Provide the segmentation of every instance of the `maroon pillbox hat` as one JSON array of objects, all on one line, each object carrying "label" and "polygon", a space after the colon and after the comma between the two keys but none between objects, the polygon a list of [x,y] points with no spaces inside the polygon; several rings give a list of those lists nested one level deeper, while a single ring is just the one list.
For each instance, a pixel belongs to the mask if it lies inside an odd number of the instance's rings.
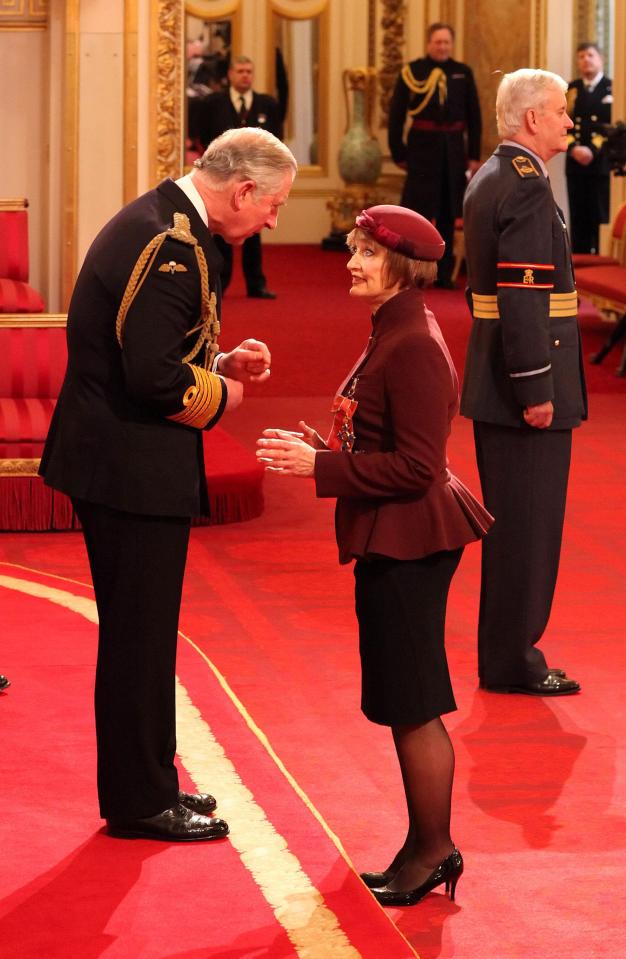
[{"label": "maroon pillbox hat", "polygon": [[357,227],[368,232],[379,244],[415,260],[436,261],[442,257],[445,249],[445,244],[439,232],[431,222],[415,211],[399,206],[387,204],[372,206],[358,214],[355,221]]}]

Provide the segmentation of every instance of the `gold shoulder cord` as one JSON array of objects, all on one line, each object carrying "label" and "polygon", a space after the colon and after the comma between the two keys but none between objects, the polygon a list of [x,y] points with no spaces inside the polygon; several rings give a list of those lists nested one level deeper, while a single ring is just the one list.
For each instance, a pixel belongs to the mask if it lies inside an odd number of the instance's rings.
[{"label": "gold shoulder cord", "polygon": [[199,334],[192,349],[182,358],[182,362],[189,363],[205,345],[204,370],[209,369],[219,348],[217,338],[220,332],[220,325],[217,315],[215,293],[210,291],[208,269],[204,252],[191,232],[189,218],[184,214],[176,212],[174,216],[174,226],[154,237],[143,250],[134,267],[125,290],[117,315],[116,326],[116,335],[119,345],[123,349],[123,329],[127,314],[134,299],[137,295],[153,264],[157,254],[166,238],[172,238],[194,248],[200,274],[201,286],[201,321],[185,334],[187,338],[195,333]]},{"label": "gold shoulder cord", "polygon": [[432,98],[436,90],[438,90],[440,106],[447,100],[447,76],[441,68],[434,68],[429,75],[424,81],[417,81],[407,63],[402,70],[401,75],[404,82],[409,89],[414,93],[423,97],[422,101],[415,109],[407,111],[409,116],[416,116],[425,108]]}]

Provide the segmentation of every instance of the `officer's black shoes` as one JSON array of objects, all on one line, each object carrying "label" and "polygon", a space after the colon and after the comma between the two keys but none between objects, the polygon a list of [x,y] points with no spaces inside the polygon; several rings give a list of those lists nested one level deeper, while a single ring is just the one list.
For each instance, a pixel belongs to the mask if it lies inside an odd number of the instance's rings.
[{"label": "officer's black shoes", "polygon": [[216,809],[217,805],[216,799],[211,795],[202,793],[196,794],[190,794],[185,792],[179,791],[177,799],[178,803],[184,806],[194,812],[204,816],[208,815]]},{"label": "officer's black shoes", "polygon": [[107,820],[107,830],[109,835],[119,838],[135,838],[177,842],[186,841],[205,841],[224,838],[228,835],[229,827],[225,821],[197,814],[180,803],[176,804],[155,816],[127,821],[118,819]]},{"label": "officer's black shoes", "polygon": [[549,670],[548,674],[545,679],[524,684],[498,685],[481,684],[481,688],[492,692],[503,693],[518,693],[539,696],[557,696],[574,694],[580,691],[580,684],[574,680],[567,677],[562,670]]}]

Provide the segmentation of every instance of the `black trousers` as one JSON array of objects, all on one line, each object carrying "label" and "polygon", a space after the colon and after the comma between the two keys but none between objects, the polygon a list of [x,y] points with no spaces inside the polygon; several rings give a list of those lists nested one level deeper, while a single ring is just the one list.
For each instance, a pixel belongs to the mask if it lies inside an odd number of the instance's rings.
[{"label": "black trousers", "polygon": [[138,818],[157,814],[175,803],[178,791],[178,777],[174,762],[176,746],[175,719],[175,670],[178,622],[190,526],[188,517],[157,517],[126,513],[76,499],[73,503],[82,526],[89,558],[99,617],[99,639],[95,689],[98,791],[102,818]]},{"label": "black trousers", "polygon": [[571,451],[571,430],[541,430],[522,427],[518,429],[475,421],[474,430],[477,460],[485,506],[495,516],[495,524],[482,542],[482,566],[478,642],[479,678],[484,685],[514,685],[543,680],[547,674],[546,660],[537,645],[548,623],[558,573]]},{"label": "black trousers", "polygon": [[575,176],[569,175],[567,179],[568,197],[570,212],[571,240],[573,253],[599,253],[599,225],[609,221],[610,176]]},{"label": "black trousers", "polygon": [[[257,233],[246,239],[242,246],[242,267],[246,284],[247,294],[258,292],[266,287],[266,279],[262,269],[262,259],[261,236]],[[232,246],[221,237],[215,234],[214,239],[224,260],[224,266],[220,275],[223,293],[231,281],[233,265],[233,253]]]}]

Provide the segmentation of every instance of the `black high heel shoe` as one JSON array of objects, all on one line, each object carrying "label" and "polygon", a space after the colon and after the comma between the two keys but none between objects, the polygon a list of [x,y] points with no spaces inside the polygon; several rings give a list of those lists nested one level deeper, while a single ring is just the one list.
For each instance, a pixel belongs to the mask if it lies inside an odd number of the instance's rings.
[{"label": "black high heel shoe", "polygon": [[385,886],[372,888],[373,893],[379,903],[389,906],[408,906],[416,904],[429,892],[440,884],[445,883],[445,890],[449,895],[452,902],[455,898],[455,891],[458,880],[462,874],[464,866],[461,854],[455,846],[452,853],[441,862],[421,885],[413,889],[404,891],[397,891],[389,889]]},{"label": "black high heel shoe", "polygon": [[395,871],[387,870],[383,872],[368,872],[360,873],[360,877],[367,887],[371,889],[377,887],[384,887],[392,879],[395,874]]}]

